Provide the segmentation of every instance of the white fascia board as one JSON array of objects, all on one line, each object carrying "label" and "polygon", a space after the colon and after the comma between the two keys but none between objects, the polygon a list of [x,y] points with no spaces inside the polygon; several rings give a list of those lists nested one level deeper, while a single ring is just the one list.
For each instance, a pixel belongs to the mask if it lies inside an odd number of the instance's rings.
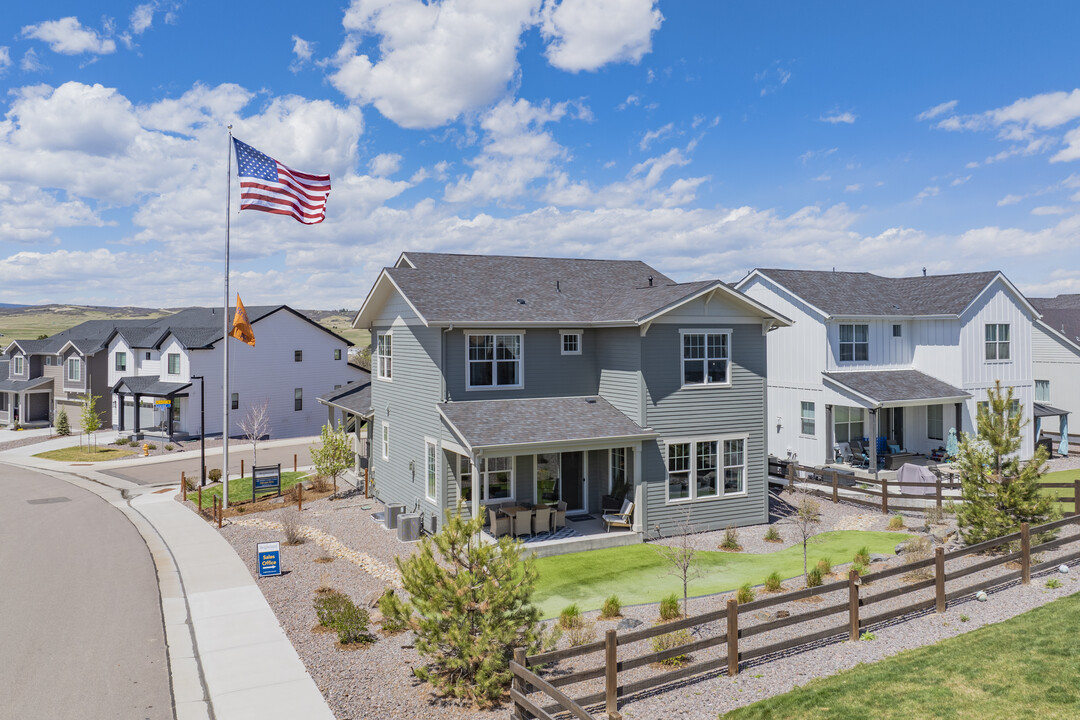
[{"label": "white fascia board", "polygon": [[400,255],[394,266],[395,267],[405,267],[415,269],[416,265],[409,259],[407,251],[403,251]]},{"label": "white fascia board", "polygon": [[831,314],[813,305],[800,295],[780,283],[770,276],[762,272],[758,269],[754,269],[750,274],[736,285],[736,289],[741,291],[741,287],[749,282],[753,278],[758,277],[764,280],[795,298],[821,316],[824,320],[828,320],[832,318]]},{"label": "white fascia board", "polygon": [[5,354],[9,352],[12,347],[16,347],[22,352],[26,355],[26,351],[19,345],[17,340],[12,340],[8,345],[4,347],[3,351]]},{"label": "white fascia board", "polygon": [[446,415],[441,407],[437,407],[441,418],[461,442],[462,446],[468,450],[467,454],[471,455],[475,454],[475,450],[469,443],[465,436]]},{"label": "white fascia board", "polygon": [[384,267],[351,324],[354,329],[370,329],[371,323],[362,324],[365,313],[372,312],[377,301],[376,295],[380,291],[386,291],[386,283],[403,298],[419,320],[426,326],[431,326],[427,319],[421,314],[412,302],[396,283]]},{"label": "white fascia board", "polygon": [[866,409],[876,409],[882,406],[877,400],[857,391],[852,388],[833,378],[822,373],[823,380],[827,383],[831,383],[839,388],[844,392],[853,396],[861,400],[866,403]]},{"label": "white fascia board", "polygon": [[658,433],[586,438],[552,441],[546,441],[493,445],[478,445],[473,448],[477,453],[489,456],[494,455],[522,455],[542,453],[548,450],[559,450],[563,451],[578,450],[594,450],[636,445],[646,440],[653,440],[659,437]]},{"label": "white fascia board", "polygon": [[844,314],[836,314],[830,318],[830,322],[841,323],[853,321],[858,321],[881,320],[886,322],[897,321],[924,320],[957,320],[961,316],[953,314],[904,315]]},{"label": "white fascia board", "polygon": [[82,349],[75,345],[73,341],[69,340],[57,351],[57,355],[61,355],[65,352],[70,348],[73,348],[83,355],[88,355]]},{"label": "white fascia board", "polygon": [[638,319],[637,324],[642,325],[652,322],[656,319],[678,308],[703,296],[718,292],[722,292],[729,298],[736,302],[749,307],[767,318],[775,320],[780,326],[792,326],[792,321],[781,314],[720,281],[716,280],[709,285],[695,292],[691,293],[661,309]]},{"label": "white fascia board", "polygon": [[1022,306],[1028,310],[1035,319],[1041,318],[1043,316],[1015,286],[1008,279],[1004,274],[999,271],[995,276],[972,300],[961,312],[959,316],[965,315],[984,295],[988,293],[993,285],[1000,280],[1005,286],[1020,302]]}]

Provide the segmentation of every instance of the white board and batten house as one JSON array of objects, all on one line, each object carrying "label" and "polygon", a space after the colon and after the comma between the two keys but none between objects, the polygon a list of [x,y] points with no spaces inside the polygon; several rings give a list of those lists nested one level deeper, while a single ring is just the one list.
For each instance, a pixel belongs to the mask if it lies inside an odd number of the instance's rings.
[{"label": "white board and batten house", "polygon": [[[885,453],[902,459],[904,452],[926,454],[946,444],[950,429],[973,434],[978,407],[997,380],[1012,388],[1025,419],[1032,420],[1035,392],[1032,362],[1033,326],[1040,314],[1000,271],[893,278],[862,272],[756,269],[736,285],[741,291],[792,319],[792,325],[768,335],[769,448],[772,455],[815,465],[834,461],[837,444],[865,437],[873,453],[884,436]],[[1019,454],[1028,459],[1034,451],[1034,433],[1025,433]]]},{"label": "white board and batten house", "polygon": [[[1040,429],[1061,444],[1062,416],[1075,422],[1080,412],[1080,295],[1067,294],[1051,298],[1028,298],[1041,314],[1033,329],[1033,368],[1035,387],[1035,401],[1038,407],[1049,408]],[[1065,435],[1075,434],[1077,429],[1075,423],[1071,430],[1065,422]],[[1067,449],[1067,440],[1060,449]]]}]

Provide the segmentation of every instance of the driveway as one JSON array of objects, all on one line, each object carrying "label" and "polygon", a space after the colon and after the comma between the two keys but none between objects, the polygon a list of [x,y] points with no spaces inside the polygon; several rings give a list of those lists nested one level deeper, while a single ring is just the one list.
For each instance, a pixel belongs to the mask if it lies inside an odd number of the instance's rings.
[{"label": "driveway", "polygon": [[92,718],[173,719],[171,687],[157,577],[148,548],[136,528],[119,512],[97,496],[50,476],[0,463],[0,609],[0,696],[0,719],[48,718],[56,720]]},{"label": "driveway", "polygon": [[[199,477],[200,467],[200,455],[196,452],[183,458],[172,461],[141,464],[139,459],[124,461],[123,465],[102,472],[108,475],[142,485],[179,481],[181,471],[189,477]],[[310,451],[310,438],[294,443],[272,447],[259,447],[258,460],[260,465],[281,463],[283,471],[292,471],[295,453],[298,467],[311,466]],[[240,460],[244,459],[245,473],[249,474],[252,461],[252,451],[250,446],[230,445],[229,454],[230,466],[234,475],[240,472]],[[206,469],[221,468],[222,449],[218,447],[206,452]]]}]

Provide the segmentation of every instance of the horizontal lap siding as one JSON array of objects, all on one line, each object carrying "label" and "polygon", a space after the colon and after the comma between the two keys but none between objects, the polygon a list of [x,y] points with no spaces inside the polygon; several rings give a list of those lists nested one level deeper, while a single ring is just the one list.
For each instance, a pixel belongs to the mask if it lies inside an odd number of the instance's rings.
[{"label": "horizontal lap siding", "polygon": [[[1049,380],[1050,386],[1049,404],[1060,409],[1070,411],[1075,419],[1080,411],[1080,384],[1076,380],[1080,371],[1080,354],[1071,346],[1036,325],[1033,329],[1032,337],[1033,345],[1033,380]],[[1048,418],[1043,425],[1046,430],[1057,432],[1059,423],[1053,418]]]},{"label": "horizontal lap siding", "polygon": [[[679,325],[658,325],[650,329],[643,343],[642,358],[648,396],[646,402],[648,425],[660,434],[660,442],[644,444],[642,461],[647,509],[647,534],[652,534],[657,526],[664,535],[674,532],[685,517],[687,507],[691,509],[691,521],[697,530],[762,523],[767,520],[767,506],[765,415],[766,342],[759,325],[734,325],[732,339],[731,388],[681,389],[681,351]],[[744,434],[748,436],[745,449],[747,456],[747,496],[678,504],[666,503],[666,468],[662,451],[664,438]]]},{"label": "horizontal lap siding", "polygon": [[[439,463],[440,473],[435,501],[430,501],[425,498],[426,477],[425,437],[437,440],[449,439],[443,428],[435,406],[440,399],[441,377],[438,368],[440,348],[440,330],[421,326],[398,324],[393,327],[393,376],[390,382],[372,377],[372,404],[374,416],[372,431],[372,466],[375,472],[377,496],[384,503],[402,503],[410,513],[417,507],[428,517],[437,517],[441,527],[447,492],[443,462]],[[382,427],[384,420],[390,423],[390,460],[384,461],[382,455]],[[386,331],[388,327],[375,327],[375,331]],[[410,462],[414,463],[415,475],[409,469]],[[430,521],[424,523],[430,529]]]},{"label": "horizontal lap siding", "polygon": [[637,328],[613,328],[598,331],[597,349],[599,372],[599,394],[615,407],[639,424],[643,424],[642,410],[641,347],[642,340]]}]

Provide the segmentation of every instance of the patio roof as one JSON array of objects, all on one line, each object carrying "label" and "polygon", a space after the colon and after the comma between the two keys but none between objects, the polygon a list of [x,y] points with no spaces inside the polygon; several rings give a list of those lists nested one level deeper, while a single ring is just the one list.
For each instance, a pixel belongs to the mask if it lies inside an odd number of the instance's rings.
[{"label": "patio roof", "polygon": [[1053,417],[1066,416],[1070,414],[1069,411],[1059,409],[1055,407],[1042,403],[1033,403],[1033,414],[1035,418],[1048,417]]},{"label": "patio roof", "polygon": [[323,404],[344,410],[352,414],[367,418],[373,414],[371,400],[371,380],[370,373],[366,373],[366,378],[346,385],[318,396],[317,400]]},{"label": "patio roof", "polygon": [[177,383],[163,382],[154,376],[128,376],[120,379],[113,389],[114,393],[136,394],[154,397],[166,397],[174,395],[180,391],[189,388],[192,383]]},{"label": "patio roof", "polygon": [[883,370],[872,371],[823,372],[824,377],[842,389],[854,394],[869,403],[868,407],[885,407],[911,405],[938,404],[949,402],[957,402],[970,398],[970,393],[916,370]]},{"label": "patio roof", "polygon": [[53,377],[38,377],[27,380],[6,379],[0,382],[0,392],[18,392],[53,390]]},{"label": "patio roof", "polygon": [[578,396],[570,397],[514,399],[439,403],[438,408],[445,421],[471,451],[528,446],[568,446],[598,443],[611,445],[655,438],[657,433],[636,423],[600,396]]}]

